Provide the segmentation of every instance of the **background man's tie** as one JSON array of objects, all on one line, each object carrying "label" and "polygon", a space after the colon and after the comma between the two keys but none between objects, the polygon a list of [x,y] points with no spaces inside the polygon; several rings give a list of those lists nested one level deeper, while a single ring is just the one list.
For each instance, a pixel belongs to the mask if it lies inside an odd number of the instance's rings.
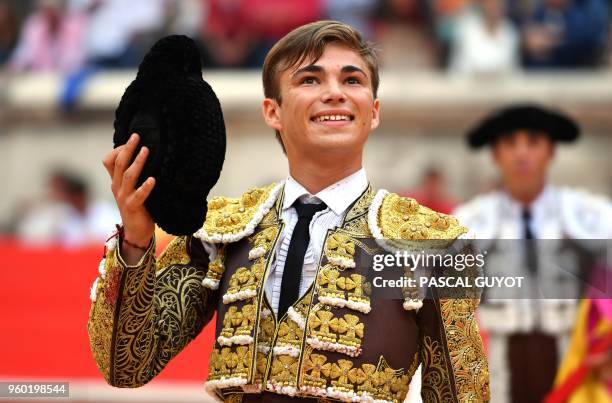
[{"label": "background man's tie", "polygon": [[538,266],[537,252],[535,243],[534,239],[535,239],[533,232],[531,228],[532,218],[531,212],[529,208],[524,208],[522,212],[522,220],[524,232],[525,248],[525,259],[527,267],[532,276],[537,274]]},{"label": "background man's tie", "polygon": [[299,296],[299,291],[302,274],[302,270],[305,254],[310,240],[309,225],[315,213],[323,210],[327,207],[325,203],[315,204],[304,204],[298,201],[293,203],[298,215],[298,220],[293,231],[284,268],[282,279],[280,298],[278,310],[278,318],[280,318],[287,312],[288,308],[296,302]]}]

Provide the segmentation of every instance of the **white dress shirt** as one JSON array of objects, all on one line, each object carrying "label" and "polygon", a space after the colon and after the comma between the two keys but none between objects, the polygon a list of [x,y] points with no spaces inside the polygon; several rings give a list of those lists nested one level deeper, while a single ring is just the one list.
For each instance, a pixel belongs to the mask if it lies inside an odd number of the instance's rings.
[{"label": "white dress shirt", "polygon": [[523,239],[525,232],[524,224],[522,216],[524,209],[529,209],[531,214],[530,227],[531,231],[535,239],[558,238],[564,234],[562,234],[557,194],[552,186],[546,185],[537,197],[527,206],[516,200],[507,192],[500,192],[501,215],[501,219],[504,225],[500,229],[500,238],[505,239]]},{"label": "white dress shirt", "polygon": [[[310,223],[309,228],[310,241],[305,254],[299,293],[301,297],[310,286],[315,278],[318,264],[326,234],[329,229],[337,227],[341,224],[349,206],[366,190],[368,183],[365,170],[362,168],[322,190],[315,195],[310,194],[303,186],[290,176],[286,179],[284,187],[284,196],[280,220],[285,224],[276,247],[273,260],[265,281],[265,293],[275,313],[278,311],[283,273],[292,234],[298,219],[296,209],[292,206],[298,198],[303,203],[317,204],[323,202],[327,205],[326,209],[315,213]],[[203,245],[208,254],[211,261],[217,257],[217,244],[203,241]]]},{"label": "white dress shirt", "polygon": [[275,313],[278,311],[282,279],[285,263],[292,234],[298,219],[297,212],[292,205],[298,198],[303,203],[317,203],[324,202],[328,208],[314,214],[309,227],[310,241],[305,255],[300,286],[300,295],[303,295],[315,279],[318,264],[327,230],[339,226],[342,222],[348,208],[363,192],[368,186],[365,170],[361,169],[322,190],[315,195],[311,195],[303,186],[290,176],[286,180],[284,190],[284,197],[281,215],[281,219],[285,224],[275,251],[275,256],[267,277],[265,291]]}]

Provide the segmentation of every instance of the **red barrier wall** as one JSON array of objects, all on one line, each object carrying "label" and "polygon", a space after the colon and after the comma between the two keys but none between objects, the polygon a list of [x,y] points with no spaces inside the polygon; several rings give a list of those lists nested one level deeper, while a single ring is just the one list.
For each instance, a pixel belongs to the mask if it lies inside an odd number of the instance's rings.
[{"label": "red barrier wall", "polygon": [[[0,378],[14,377],[25,378],[102,378],[94,362],[89,346],[87,331],[87,321],[90,304],[89,295],[91,286],[97,275],[98,264],[102,254],[102,246],[78,250],[68,250],[57,247],[49,248],[30,248],[10,240],[0,240],[0,311],[2,315],[0,322]],[[175,380],[202,381],[206,379],[209,357],[214,336],[214,318],[196,340],[186,347],[153,382]]]}]

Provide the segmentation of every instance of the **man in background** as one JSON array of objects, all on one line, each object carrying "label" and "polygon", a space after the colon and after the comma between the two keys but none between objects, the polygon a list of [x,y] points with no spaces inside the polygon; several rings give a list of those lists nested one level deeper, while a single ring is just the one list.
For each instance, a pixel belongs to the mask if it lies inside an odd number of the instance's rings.
[{"label": "man in background", "polygon": [[[500,275],[524,275],[530,291],[539,292],[537,283],[557,287],[559,273],[551,268],[549,260],[543,259],[545,247],[553,246],[552,254],[571,249],[581,248],[580,239],[608,239],[612,233],[612,206],[605,198],[568,188],[561,188],[550,184],[548,174],[558,142],[573,142],[579,137],[579,128],[568,115],[536,105],[513,105],[492,114],[470,131],[467,140],[473,149],[490,146],[492,158],[501,177],[502,189],[475,198],[454,210],[457,217],[474,231],[475,235],[489,251],[497,251],[505,257],[499,260]],[[490,303],[483,303],[479,310],[482,327],[488,332],[491,381],[491,399],[496,402],[539,403],[551,388],[564,347],[567,343],[573,326],[576,302],[570,299],[543,299],[541,294],[524,295],[510,299],[494,299],[496,294],[489,292]],[[551,241],[535,243],[539,239],[560,240],[556,244]],[[515,239],[523,242],[500,242],[499,239]],[[485,267],[489,276],[496,267]]]}]

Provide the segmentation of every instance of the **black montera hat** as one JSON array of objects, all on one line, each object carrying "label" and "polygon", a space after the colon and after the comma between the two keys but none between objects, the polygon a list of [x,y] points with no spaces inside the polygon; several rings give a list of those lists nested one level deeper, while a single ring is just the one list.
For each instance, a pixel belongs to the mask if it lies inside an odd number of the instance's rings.
[{"label": "black montera hat", "polygon": [[545,133],[554,141],[569,142],[573,141],[580,135],[580,130],[576,123],[569,117],[563,113],[535,105],[523,104],[506,107],[497,111],[487,117],[468,133],[467,140],[471,148],[478,148],[492,143],[499,137],[513,132],[517,130],[532,130]]},{"label": "black montera hat", "polygon": [[206,197],[219,178],[225,156],[226,140],[225,127],[220,103],[211,87],[202,78],[200,55],[194,41],[185,36],[172,35],[161,39],[151,49],[140,64],[136,78],[127,88],[115,112],[113,141],[115,147],[125,144],[134,131],[140,135],[140,146],[147,146],[150,152],[138,182],[138,187],[150,176],[155,177],[157,183],[144,204],[155,222],[166,232],[176,235],[190,235],[202,227],[207,211]]}]

